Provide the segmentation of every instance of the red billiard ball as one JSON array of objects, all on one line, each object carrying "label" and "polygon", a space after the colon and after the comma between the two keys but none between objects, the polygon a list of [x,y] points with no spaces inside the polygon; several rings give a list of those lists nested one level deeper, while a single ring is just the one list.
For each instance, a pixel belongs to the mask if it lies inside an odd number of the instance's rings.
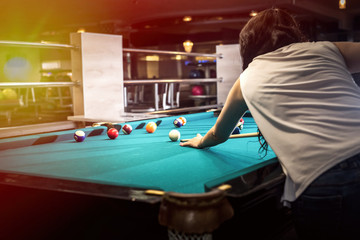
[{"label": "red billiard ball", "polygon": [[84,131],[80,130],[77,130],[74,134],[74,138],[77,142],[81,142],[84,141],[86,136]]},{"label": "red billiard ball", "polygon": [[192,87],[192,95],[202,95],[204,94],[204,90],[202,86],[200,85],[196,85]]},{"label": "red billiard ball", "polygon": [[131,125],[127,124],[125,124],[122,129],[122,132],[127,135],[128,133],[129,135],[132,131],[132,129]]},{"label": "red billiard ball", "polygon": [[110,128],[107,132],[108,137],[111,139],[115,139],[117,138],[119,134],[117,129],[113,128]]},{"label": "red billiard ball", "polygon": [[238,128],[239,126],[240,130],[242,130],[244,126],[244,120],[245,119],[241,118],[238,123],[237,126]]},{"label": "red billiard ball", "polygon": [[149,122],[146,126],[146,130],[148,133],[152,133],[156,131],[155,130],[157,129],[157,126],[155,122]]}]

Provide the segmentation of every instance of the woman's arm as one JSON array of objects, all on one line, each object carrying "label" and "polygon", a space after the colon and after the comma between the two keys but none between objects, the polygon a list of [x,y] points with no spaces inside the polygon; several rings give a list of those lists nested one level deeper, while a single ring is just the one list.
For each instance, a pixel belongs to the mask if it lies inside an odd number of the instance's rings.
[{"label": "woman's arm", "polygon": [[240,86],[240,78],[238,78],[231,89],[228,95],[224,106],[214,126],[208,131],[204,137],[199,134],[194,138],[186,142],[180,143],[181,146],[188,146],[198,148],[204,148],[213,146],[224,142],[228,139],[232,132],[234,128],[243,114],[247,109],[246,103],[243,98]]},{"label": "woman's arm", "polygon": [[360,42],[334,42],[334,43],[338,48],[344,58],[348,68],[351,73],[356,73],[360,72]]}]

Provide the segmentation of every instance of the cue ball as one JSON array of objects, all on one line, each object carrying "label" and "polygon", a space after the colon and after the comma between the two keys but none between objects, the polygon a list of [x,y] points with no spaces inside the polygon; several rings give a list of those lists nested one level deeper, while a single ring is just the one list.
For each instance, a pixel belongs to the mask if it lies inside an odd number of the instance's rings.
[{"label": "cue ball", "polygon": [[86,136],[84,131],[80,130],[77,130],[74,134],[74,138],[77,142],[81,142],[84,141]]},{"label": "cue ball", "polygon": [[113,128],[110,128],[107,132],[108,137],[111,139],[115,139],[117,138],[119,134],[117,129]]},{"label": "cue ball", "polygon": [[169,138],[172,140],[170,141],[174,141],[174,142],[179,140],[180,138],[180,133],[179,131],[174,129],[175,130],[171,130],[169,133]]},{"label": "cue ball", "polygon": [[155,130],[157,129],[157,126],[155,122],[149,122],[146,126],[146,130],[148,133],[152,133],[156,131]]},{"label": "cue ball", "polygon": [[132,132],[132,128],[131,125],[127,124],[125,124],[122,129],[122,132],[126,135],[130,134]]},{"label": "cue ball", "polygon": [[173,123],[175,127],[181,127],[183,125],[182,121],[178,118],[174,120]]}]

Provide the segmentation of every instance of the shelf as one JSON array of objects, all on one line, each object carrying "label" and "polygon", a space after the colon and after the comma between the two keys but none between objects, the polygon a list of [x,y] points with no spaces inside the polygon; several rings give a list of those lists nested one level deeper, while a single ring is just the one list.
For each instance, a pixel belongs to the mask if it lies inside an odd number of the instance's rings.
[{"label": "shelf", "polygon": [[213,98],[217,98],[217,95],[189,95],[189,98],[196,99],[206,99]]}]

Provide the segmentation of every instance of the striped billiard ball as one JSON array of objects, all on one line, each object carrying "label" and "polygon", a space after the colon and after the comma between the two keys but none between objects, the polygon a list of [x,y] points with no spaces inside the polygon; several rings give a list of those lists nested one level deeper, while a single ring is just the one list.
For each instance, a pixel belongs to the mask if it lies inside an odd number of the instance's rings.
[{"label": "striped billiard ball", "polygon": [[128,124],[125,124],[122,129],[122,132],[126,135],[130,134],[132,131],[132,126]]},{"label": "striped billiard ball", "polygon": [[175,127],[179,127],[183,126],[183,124],[182,120],[181,120],[178,118],[174,120],[173,123]]},{"label": "striped billiard ball", "polygon": [[182,124],[183,126],[186,125],[187,121],[185,117],[179,117],[178,119],[182,121]]},{"label": "striped billiard ball", "polygon": [[74,134],[74,138],[77,142],[81,142],[85,140],[86,136],[84,131],[80,130],[77,130]]}]

